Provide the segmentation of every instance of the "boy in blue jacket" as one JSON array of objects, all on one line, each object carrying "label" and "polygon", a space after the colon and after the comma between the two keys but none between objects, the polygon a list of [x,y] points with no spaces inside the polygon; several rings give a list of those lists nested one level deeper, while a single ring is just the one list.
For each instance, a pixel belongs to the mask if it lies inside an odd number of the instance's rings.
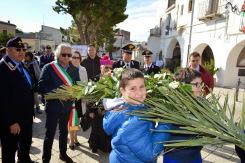
[{"label": "boy in blue jacket", "polygon": [[170,126],[167,124],[160,124],[155,127],[152,122],[140,120],[138,116],[129,115],[129,113],[135,110],[141,109],[145,108],[144,107],[143,103],[146,97],[146,90],[144,82],[144,78],[143,73],[136,69],[128,69],[123,72],[121,76],[119,85],[122,98],[116,99],[104,100],[104,106],[107,111],[103,120],[103,127],[105,131],[108,135],[112,135],[112,150],[109,158],[111,163],[152,163],[156,162],[157,157],[163,149],[163,144],[157,143],[163,141],[168,140],[169,134],[161,132],[152,132],[151,129],[164,130],[170,129]]}]

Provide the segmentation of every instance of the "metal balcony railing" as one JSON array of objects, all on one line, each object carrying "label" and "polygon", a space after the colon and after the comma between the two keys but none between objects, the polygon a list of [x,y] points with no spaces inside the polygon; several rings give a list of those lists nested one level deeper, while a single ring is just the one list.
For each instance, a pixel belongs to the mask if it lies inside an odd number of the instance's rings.
[{"label": "metal balcony railing", "polygon": [[161,36],[161,31],[160,27],[156,27],[152,29],[150,29],[150,36]]},{"label": "metal balcony railing", "polygon": [[213,19],[218,17],[222,17],[222,16],[225,12],[226,9],[225,8],[226,1],[224,0],[205,0],[201,1],[198,5],[198,19],[201,20]]}]

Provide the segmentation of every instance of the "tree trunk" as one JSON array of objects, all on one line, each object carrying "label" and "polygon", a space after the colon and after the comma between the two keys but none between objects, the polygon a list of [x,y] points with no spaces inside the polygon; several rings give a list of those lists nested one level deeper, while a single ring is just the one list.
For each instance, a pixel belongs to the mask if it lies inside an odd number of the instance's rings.
[{"label": "tree trunk", "polygon": [[81,22],[74,17],[73,18],[77,26],[78,32],[79,32],[80,40],[81,44],[85,44],[86,46],[86,40],[84,35],[82,26]]}]

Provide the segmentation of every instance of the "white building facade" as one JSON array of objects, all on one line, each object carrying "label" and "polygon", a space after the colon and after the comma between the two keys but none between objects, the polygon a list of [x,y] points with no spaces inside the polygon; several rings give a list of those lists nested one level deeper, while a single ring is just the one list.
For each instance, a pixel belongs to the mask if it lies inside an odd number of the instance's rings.
[{"label": "white building facade", "polygon": [[215,65],[219,70],[215,76],[217,86],[228,87],[235,87],[239,78],[240,78],[241,82],[245,84],[245,35],[242,29],[243,23],[243,18],[241,10],[243,4],[243,0],[184,0],[166,0],[164,5],[166,9],[160,19],[161,21],[159,27],[161,31],[161,36],[150,36],[148,40],[148,49],[150,50],[154,49],[155,58],[158,58],[160,53],[164,58],[165,64],[170,66],[173,69],[179,66],[184,67],[188,66],[188,54],[196,51],[200,53],[202,58],[202,63],[212,60],[214,60]]}]

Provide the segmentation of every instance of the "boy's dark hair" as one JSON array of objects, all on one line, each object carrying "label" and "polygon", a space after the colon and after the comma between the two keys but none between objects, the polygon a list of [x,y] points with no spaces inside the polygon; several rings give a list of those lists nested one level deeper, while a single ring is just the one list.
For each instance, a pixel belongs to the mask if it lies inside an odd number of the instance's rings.
[{"label": "boy's dark hair", "polygon": [[192,52],[189,57],[189,58],[194,57],[201,57],[199,53],[197,52]]},{"label": "boy's dark hair", "polygon": [[184,68],[182,69],[181,69],[175,74],[174,79],[178,81],[183,82],[187,84],[192,83],[190,82],[196,78],[200,77],[201,79],[201,73],[198,72],[198,71],[188,68]]},{"label": "boy's dark hair", "polygon": [[133,68],[129,68],[129,69],[124,70],[121,75],[120,78],[119,87],[124,89],[130,80],[137,79],[135,78],[140,78],[144,79],[144,76],[142,72],[137,69]]},{"label": "boy's dark hair", "polygon": [[34,58],[34,56],[32,52],[26,52],[25,55],[30,57],[31,60],[35,59]]}]

